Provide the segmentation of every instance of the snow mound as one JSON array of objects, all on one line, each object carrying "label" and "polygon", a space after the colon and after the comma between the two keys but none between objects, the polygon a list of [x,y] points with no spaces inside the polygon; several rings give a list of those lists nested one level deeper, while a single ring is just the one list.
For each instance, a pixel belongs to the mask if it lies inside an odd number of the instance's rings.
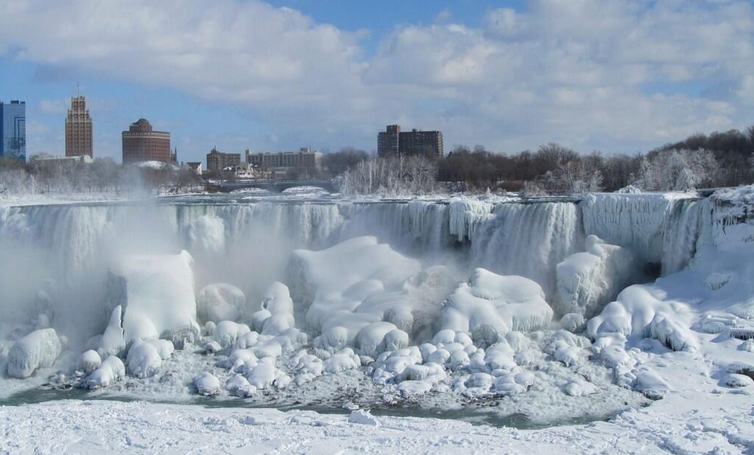
[{"label": "snow mound", "polygon": [[115,276],[122,278],[125,283],[125,303],[122,323],[126,344],[141,339],[156,339],[166,334],[183,331],[193,332],[198,326],[195,321],[196,317],[196,304],[194,290],[194,281],[192,269],[193,259],[188,252],[184,251],[177,255],[130,256],[112,266],[111,270]]},{"label": "snow mound", "polygon": [[379,420],[375,417],[367,410],[353,410],[349,416],[348,421],[350,423],[366,425],[374,426],[378,427],[380,424]]},{"label": "snow mound", "polygon": [[246,302],[246,298],[243,292],[235,286],[225,283],[209,284],[202,288],[199,292],[196,299],[197,309],[197,314],[200,321],[207,322],[218,322],[226,320],[235,321],[239,319],[244,312]]},{"label": "snow mound", "polygon": [[555,312],[559,314],[578,313],[590,318],[597,313],[623,289],[629,284],[638,280],[639,276],[639,267],[632,253],[628,249],[613,245],[606,244],[596,236],[590,234],[585,241],[585,252],[575,253],[557,265],[556,272],[557,295],[553,303]]},{"label": "snow mound", "polygon": [[54,329],[49,328],[35,331],[18,340],[11,348],[8,353],[7,368],[7,372],[10,377],[22,379],[30,377],[37,369],[51,367],[60,355],[62,350],[62,346],[61,341]]},{"label": "snow mound", "polygon": [[541,287],[533,281],[519,276],[501,276],[481,268],[476,268],[468,283],[462,283],[448,298],[442,312],[442,328],[456,332],[472,333],[474,337],[494,342],[494,334],[501,337],[511,330],[525,332],[539,330],[547,326],[552,319],[553,311],[545,300],[545,295]]}]

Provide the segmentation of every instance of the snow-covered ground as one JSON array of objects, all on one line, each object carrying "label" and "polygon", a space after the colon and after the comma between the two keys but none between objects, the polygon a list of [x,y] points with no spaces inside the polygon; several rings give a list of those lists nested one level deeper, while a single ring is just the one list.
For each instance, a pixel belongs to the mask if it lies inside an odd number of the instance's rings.
[{"label": "snow-covered ground", "polygon": [[718,394],[677,394],[656,403],[651,407],[626,412],[609,422],[531,430],[477,426],[453,420],[373,416],[361,410],[348,415],[321,414],[304,411],[283,412],[271,409],[235,409],[136,402],[88,401],[60,401],[14,407],[0,407],[0,453],[16,454],[63,453],[90,455],[106,453],[119,454],[339,454],[372,453],[453,454],[488,453],[528,454],[745,454],[754,451],[754,401],[751,395],[725,392]]},{"label": "snow-covered ground", "polygon": [[[1,417],[25,422],[0,436],[0,448],[12,452],[55,450],[45,445],[9,446],[19,441],[48,441],[36,428],[74,425],[70,431],[88,434],[83,415],[90,412],[93,424],[113,418],[113,427],[86,439],[71,433],[72,452],[120,451],[185,452],[183,441],[206,440],[206,452],[248,453],[240,444],[266,438],[259,453],[330,453],[337,443],[344,452],[378,450],[379,443],[399,452],[435,448],[433,453],[485,451],[485,447],[546,453],[753,453],[754,387],[754,187],[745,187],[700,198],[692,194],[594,194],[577,201],[528,201],[490,196],[402,201],[326,200],[298,196],[244,201],[225,196],[182,197],[146,204],[7,207],[0,212],[0,286],[0,353]],[[244,405],[337,411],[357,407],[423,417],[439,411],[456,419],[539,430],[471,426],[456,420],[421,420],[354,414],[349,418],[303,411],[243,410]],[[69,398],[142,399],[152,404],[103,401],[60,401]],[[173,418],[176,426],[176,439],[164,429]],[[35,393],[53,399],[33,405]]]}]

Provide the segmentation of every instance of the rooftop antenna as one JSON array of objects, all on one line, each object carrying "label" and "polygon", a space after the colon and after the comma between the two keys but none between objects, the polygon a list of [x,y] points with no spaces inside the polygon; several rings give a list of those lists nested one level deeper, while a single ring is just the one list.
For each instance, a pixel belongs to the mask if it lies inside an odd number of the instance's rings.
[{"label": "rooftop antenna", "polygon": [[77,82],[77,97],[80,97],[80,89],[79,82]]}]

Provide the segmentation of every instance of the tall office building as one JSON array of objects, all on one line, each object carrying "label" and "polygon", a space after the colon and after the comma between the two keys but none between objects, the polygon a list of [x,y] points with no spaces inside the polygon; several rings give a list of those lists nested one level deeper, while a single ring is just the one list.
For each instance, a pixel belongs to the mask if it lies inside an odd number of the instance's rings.
[{"label": "tall office building", "polygon": [[398,156],[421,155],[431,157],[444,157],[444,150],[443,135],[441,131],[421,131],[414,129],[408,132],[401,132],[401,127],[398,125],[388,125],[385,132],[378,133],[378,156],[383,157]]},{"label": "tall office building", "polygon": [[19,159],[25,162],[26,156],[26,131],[25,124],[26,120],[25,109],[25,102],[14,100],[7,104],[0,101],[0,158]]},{"label": "tall office building", "polygon": [[147,120],[142,118],[130,125],[129,131],[122,131],[122,160],[124,165],[134,163],[148,161],[158,161],[166,163],[175,163],[177,159],[177,151],[175,155],[171,153],[170,144],[170,133],[166,132],[154,131],[151,124]]},{"label": "tall office building", "polygon": [[66,156],[79,156],[86,155],[93,158],[93,133],[92,120],[86,107],[85,97],[80,96],[71,99],[71,107],[68,111],[67,117],[65,123],[65,138],[66,142],[65,151]]}]

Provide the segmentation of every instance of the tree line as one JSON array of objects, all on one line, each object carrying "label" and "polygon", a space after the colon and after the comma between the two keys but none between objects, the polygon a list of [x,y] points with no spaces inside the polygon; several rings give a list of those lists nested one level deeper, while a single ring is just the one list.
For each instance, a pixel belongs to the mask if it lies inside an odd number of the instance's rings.
[{"label": "tree line", "polygon": [[[457,146],[443,158],[435,160],[423,157],[383,158],[368,158],[365,153],[354,155],[351,150],[346,155],[359,162],[349,164],[343,174],[344,192],[359,194],[374,192],[389,194],[409,193],[415,189],[416,169],[421,168],[421,188],[436,188],[442,184],[458,190],[478,191],[491,190],[519,191],[527,195],[566,194],[600,191],[612,192],[629,187],[645,191],[664,191],[744,185],[754,182],[754,125],[743,132],[736,130],[708,135],[698,134],[676,143],[667,144],[646,153],[605,155],[598,151],[587,154],[580,154],[569,148],[553,143],[544,145],[534,152],[526,151],[511,155],[489,151],[483,146]],[[340,159],[336,153],[328,155],[334,160]],[[427,173],[431,173],[432,182],[427,182]]]}]

